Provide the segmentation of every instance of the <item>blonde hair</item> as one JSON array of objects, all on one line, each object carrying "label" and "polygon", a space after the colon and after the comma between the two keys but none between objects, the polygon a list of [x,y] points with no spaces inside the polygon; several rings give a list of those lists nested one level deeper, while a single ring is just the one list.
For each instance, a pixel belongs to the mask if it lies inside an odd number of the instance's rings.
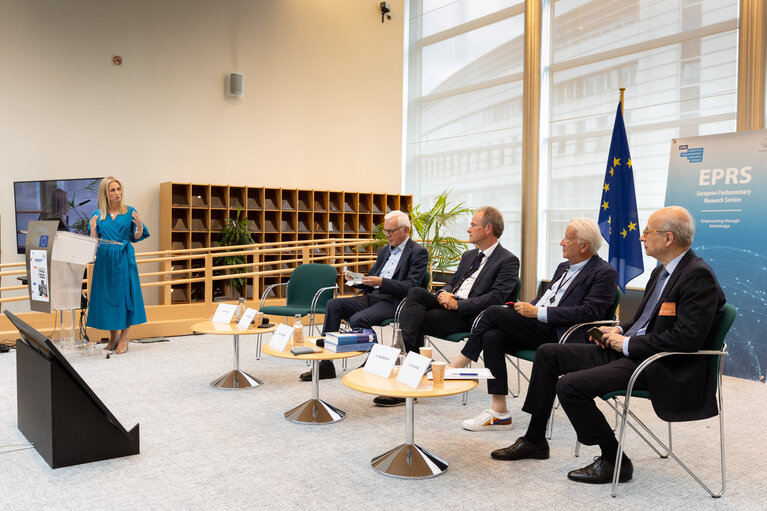
[{"label": "blonde hair", "polygon": [[123,214],[127,212],[127,207],[124,202],[124,186],[119,180],[111,176],[107,176],[100,181],[98,193],[98,207],[100,214],[100,220],[104,220],[109,209],[109,199],[108,190],[111,183],[115,182],[119,184],[122,192],[121,195],[118,214]]}]

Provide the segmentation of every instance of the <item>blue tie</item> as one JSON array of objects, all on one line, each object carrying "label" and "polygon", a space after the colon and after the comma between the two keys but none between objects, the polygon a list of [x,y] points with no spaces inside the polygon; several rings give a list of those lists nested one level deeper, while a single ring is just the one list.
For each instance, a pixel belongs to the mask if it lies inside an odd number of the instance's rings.
[{"label": "blue tie", "polygon": [[665,268],[663,268],[656,283],[655,287],[650,297],[647,301],[641,315],[640,316],[624,335],[630,337],[637,334],[639,330],[646,327],[650,320],[653,311],[658,301],[665,282],[669,274]]}]

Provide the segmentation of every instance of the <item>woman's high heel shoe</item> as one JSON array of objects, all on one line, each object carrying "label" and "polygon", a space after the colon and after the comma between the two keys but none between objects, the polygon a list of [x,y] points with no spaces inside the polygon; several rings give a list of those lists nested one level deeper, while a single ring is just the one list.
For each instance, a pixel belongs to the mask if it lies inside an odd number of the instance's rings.
[{"label": "woman's high heel shoe", "polygon": [[120,348],[119,343],[115,350],[115,354],[123,354],[127,352],[128,350],[129,345],[130,341],[128,340],[126,343],[124,348]]}]

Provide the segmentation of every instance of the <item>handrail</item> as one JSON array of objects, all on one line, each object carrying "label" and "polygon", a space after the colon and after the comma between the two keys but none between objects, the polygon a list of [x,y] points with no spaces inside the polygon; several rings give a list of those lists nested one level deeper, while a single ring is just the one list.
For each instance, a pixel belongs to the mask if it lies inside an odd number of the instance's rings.
[{"label": "handrail", "polygon": [[[323,262],[337,268],[342,268],[347,265],[372,265],[375,261],[376,253],[344,253],[344,247],[355,247],[370,243],[371,238],[327,238],[311,240],[299,240],[221,247],[210,247],[153,251],[136,253],[136,265],[159,264],[160,270],[139,272],[142,288],[149,288],[175,286],[192,283],[227,280],[240,277],[248,278],[287,275],[298,265],[309,262]],[[0,278],[26,274],[25,261],[0,264]],[[0,304],[28,300],[28,296],[5,296],[7,292],[24,290],[28,286],[20,285],[0,286]],[[244,264],[221,265],[212,264],[214,259],[222,254],[251,256],[253,260]],[[201,266],[187,268],[173,268],[174,262],[191,260],[203,261]],[[264,260],[265,256],[288,253],[293,257],[276,261]],[[234,278],[230,271],[245,268],[252,270],[236,274]],[[286,268],[272,268],[275,263]],[[221,274],[211,275],[214,271]],[[90,284],[84,279],[83,284]]]}]

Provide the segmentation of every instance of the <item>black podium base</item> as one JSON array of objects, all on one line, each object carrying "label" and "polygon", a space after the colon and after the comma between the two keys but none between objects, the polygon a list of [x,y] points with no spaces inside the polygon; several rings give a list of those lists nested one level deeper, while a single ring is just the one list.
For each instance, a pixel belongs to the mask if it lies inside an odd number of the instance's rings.
[{"label": "black podium base", "polygon": [[49,358],[20,341],[17,345],[17,383],[18,427],[52,469],[130,455],[139,454],[139,424],[127,432],[90,388],[66,361],[62,363],[54,358]]}]

